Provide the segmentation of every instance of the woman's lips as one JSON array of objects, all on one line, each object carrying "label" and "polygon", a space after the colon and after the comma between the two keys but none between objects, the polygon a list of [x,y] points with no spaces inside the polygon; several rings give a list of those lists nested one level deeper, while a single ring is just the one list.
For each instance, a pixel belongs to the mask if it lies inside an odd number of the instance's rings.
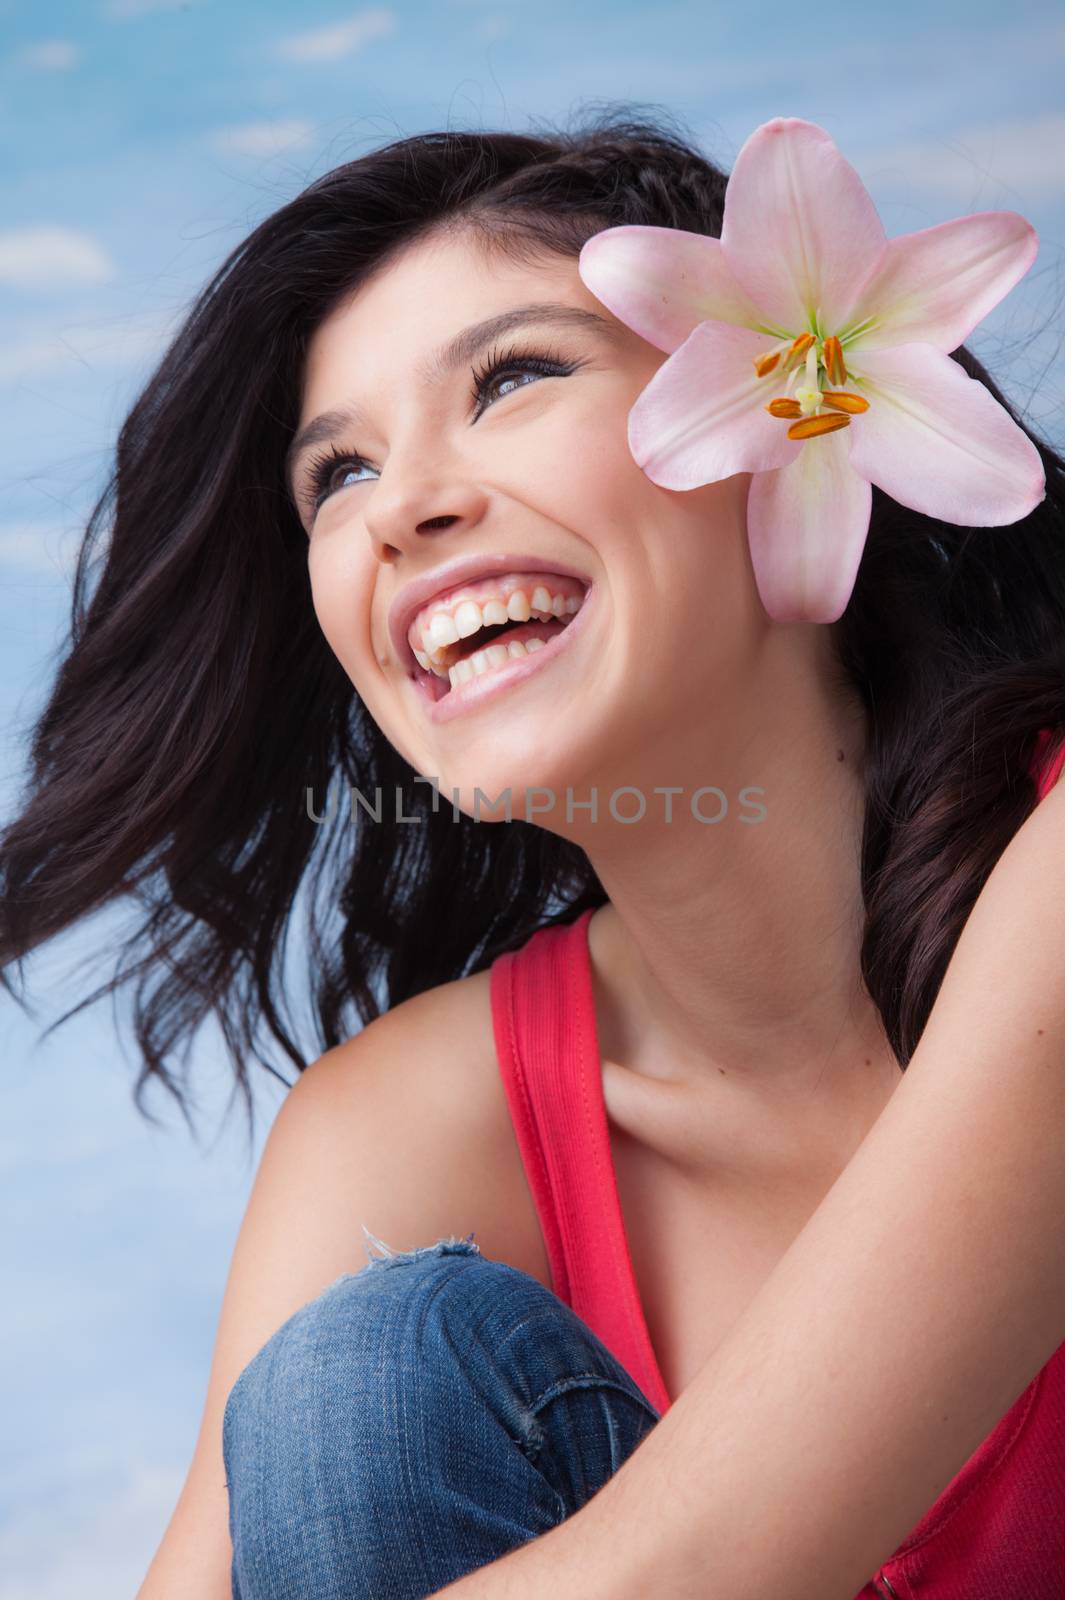
[{"label": "woman's lips", "polygon": [[[581,608],[567,625],[553,633],[538,651],[517,658],[440,694],[435,685],[444,686],[445,680],[421,672],[414,681],[415,691],[428,718],[433,724],[442,724],[466,712],[478,709],[497,695],[517,686],[540,669],[556,659],[583,631],[588,612],[594,605],[595,585],[590,585]],[[499,642],[504,642],[506,635],[499,637]]]}]

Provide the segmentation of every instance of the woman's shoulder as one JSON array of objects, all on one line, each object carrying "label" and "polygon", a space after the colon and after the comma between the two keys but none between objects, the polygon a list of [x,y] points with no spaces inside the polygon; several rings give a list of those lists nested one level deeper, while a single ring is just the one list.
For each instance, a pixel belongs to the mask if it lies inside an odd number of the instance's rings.
[{"label": "woman's shoulder", "polygon": [[473,1231],[483,1255],[510,1263],[550,1286],[550,1270],[539,1222],[521,1158],[497,1059],[491,1009],[489,969],[433,987],[396,1004],[313,1065],[318,1073],[329,1061],[339,1115],[365,1114],[364,1076],[373,1076],[372,1107],[383,1138],[390,1143],[410,1182],[408,1239],[384,1241],[394,1249],[407,1250],[449,1233],[460,1237]]}]

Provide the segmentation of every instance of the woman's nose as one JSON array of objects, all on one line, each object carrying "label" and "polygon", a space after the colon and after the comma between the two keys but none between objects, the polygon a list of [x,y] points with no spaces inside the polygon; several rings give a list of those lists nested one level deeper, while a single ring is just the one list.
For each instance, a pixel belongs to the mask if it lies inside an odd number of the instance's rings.
[{"label": "woman's nose", "polygon": [[413,483],[408,477],[407,481],[390,485],[383,480],[372,491],[365,515],[365,524],[374,553],[380,561],[390,561],[414,548],[425,538],[463,524],[472,529],[484,518],[489,498],[480,485],[468,479],[444,481],[440,476]]}]

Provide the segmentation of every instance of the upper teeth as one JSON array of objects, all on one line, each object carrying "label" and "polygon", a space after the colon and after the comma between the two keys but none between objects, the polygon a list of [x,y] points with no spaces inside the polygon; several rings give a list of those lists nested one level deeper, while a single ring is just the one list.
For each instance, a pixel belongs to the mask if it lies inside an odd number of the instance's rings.
[{"label": "upper teeth", "polygon": [[442,602],[421,615],[410,628],[409,637],[415,656],[424,670],[446,674],[445,660],[449,646],[485,627],[500,625],[509,621],[550,620],[574,614],[582,604],[582,596],[557,593],[553,596],[547,586],[540,584],[533,588],[531,595],[524,589],[516,588],[505,601],[499,597],[492,597],[482,603],[467,597],[453,604]]}]

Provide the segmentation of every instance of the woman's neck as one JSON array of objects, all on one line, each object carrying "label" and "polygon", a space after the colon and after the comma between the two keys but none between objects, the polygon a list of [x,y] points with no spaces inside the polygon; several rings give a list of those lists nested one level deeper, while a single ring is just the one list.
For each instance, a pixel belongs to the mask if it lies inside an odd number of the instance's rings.
[{"label": "woman's neck", "polygon": [[[865,801],[861,771],[866,725],[851,705],[841,709],[821,685],[777,672],[778,688],[770,695],[764,682],[751,697],[751,711],[736,715],[731,749],[724,735],[707,761],[705,723],[694,728],[690,750],[653,751],[639,773],[622,778],[652,798],[655,784],[679,786],[670,823],[649,811],[638,823],[589,824],[580,839],[611,901],[593,917],[588,940],[600,987],[608,1039],[601,1046],[645,1074],[678,1080],[725,1077],[785,1099],[850,1076],[867,1061],[875,1072],[894,1060],[859,969],[863,921],[860,856]],[[704,816],[715,816],[724,794],[729,808],[719,823],[703,822],[692,815],[691,794],[711,784],[698,803]]]}]

